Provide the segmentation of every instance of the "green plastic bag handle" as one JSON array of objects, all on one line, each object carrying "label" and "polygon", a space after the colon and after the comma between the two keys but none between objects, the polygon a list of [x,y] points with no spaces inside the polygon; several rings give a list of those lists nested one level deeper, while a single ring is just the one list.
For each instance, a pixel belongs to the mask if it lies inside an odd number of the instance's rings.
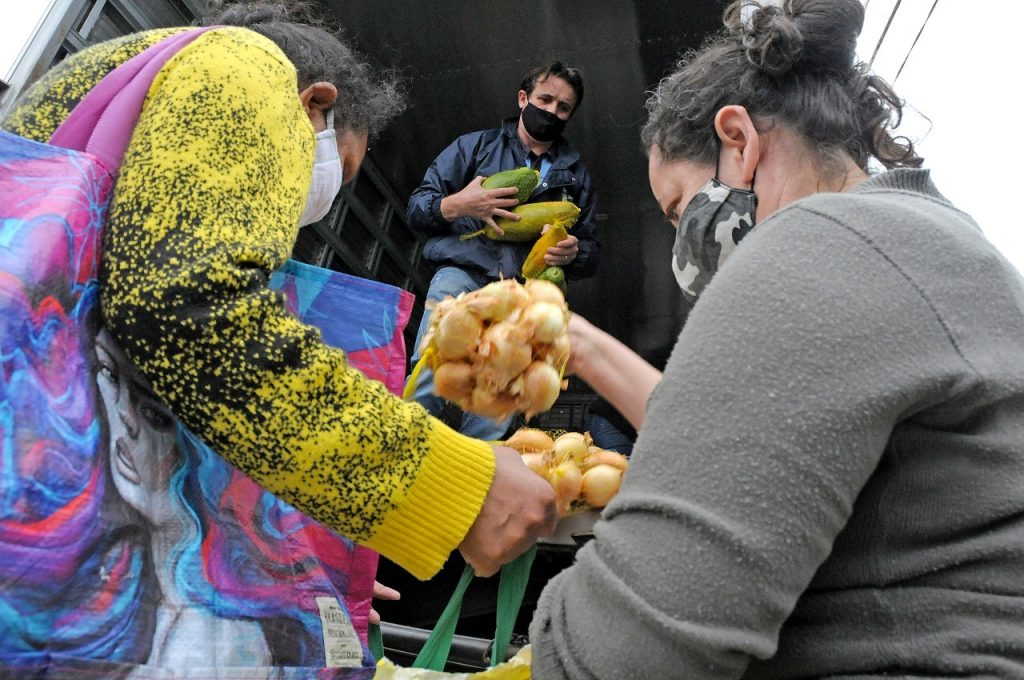
[{"label": "green plastic bag handle", "polygon": [[[501,568],[496,615],[496,628],[490,663],[492,667],[504,660],[513,634],[513,629],[524,597],[530,571],[538,548],[534,546],[525,553]],[[438,621],[411,667],[439,671],[443,671],[450,652],[465,593],[474,576],[472,567],[467,565],[448,603],[440,616]],[[369,648],[378,660],[384,656],[383,644],[379,626],[371,624],[369,628]]]},{"label": "green plastic bag handle", "polygon": [[513,633],[513,629],[524,598],[530,572],[537,550],[536,544],[531,549],[510,563],[502,567],[499,585],[496,622],[496,630],[491,653],[491,668],[504,661]]},{"label": "green plastic bag handle", "polygon": [[371,653],[375,659],[379,659],[384,658],[384,653],[383,640],[380,625],[371,623],[368,627],[368,646]]},{"label": "green plastic bag handle", "polygon": [[469,584],[475,576],[472,566],[466,565],[462,575],[449,601],[430,635],[421,650],[412,664],[412,668],[418,668],[442,671],[449,655],[464,596]]}]

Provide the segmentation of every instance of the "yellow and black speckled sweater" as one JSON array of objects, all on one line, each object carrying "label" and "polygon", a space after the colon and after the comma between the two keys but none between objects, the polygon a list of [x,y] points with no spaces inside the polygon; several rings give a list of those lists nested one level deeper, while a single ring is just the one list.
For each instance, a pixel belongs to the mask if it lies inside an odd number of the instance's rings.
[{"label": "yellow and black speckled sweater", "polygon": [[[268,276],[290,256],[311,175],[315,134],[298,100],[295,69],[275,44],[249,30],[226,28],[206,32],[168,62],[154,80],[126,154],[114,192],[105,239],[101,291],[105,322],[154,388],[189,427],[260,484],[317,519],[388,557],[422,579],[433,575],[464,536],[479,511],[493,477],[494,461],[489,445],[451,431],[417,405],[401,401],[348,365],[343,352],[324,345],[318,332],[287,314],[279,295],[267,289]],[[63,61],[24,94],[3,124],[4,129],[45,142],[83,95],[111,69],[179,28],[140,33],[91,47]]]}]

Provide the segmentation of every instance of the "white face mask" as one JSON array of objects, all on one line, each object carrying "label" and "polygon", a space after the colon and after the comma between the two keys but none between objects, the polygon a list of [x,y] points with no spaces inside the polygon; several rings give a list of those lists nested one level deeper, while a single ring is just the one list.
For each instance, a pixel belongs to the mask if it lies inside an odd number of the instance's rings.
[{"label": "white face mask", "polygon": [[304,210],[299,220],[300,227],[315,223],[324,218],[329,211],[343,183],[343,173],[341,160],[338,153],[336,135],[333,124],[333,109],[327,112],[327,129],[316,134],[315,156],[311,183]]}]

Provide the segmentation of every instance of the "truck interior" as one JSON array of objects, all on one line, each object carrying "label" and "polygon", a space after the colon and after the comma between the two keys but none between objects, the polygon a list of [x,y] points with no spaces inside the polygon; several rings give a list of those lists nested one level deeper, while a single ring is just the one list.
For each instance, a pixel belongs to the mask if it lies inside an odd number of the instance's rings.
[{"label": "truck interior", "polygon": [[[366,164],[327,219],[304,230],[296,255],[321,265],[399,285],[417,294],[417,305],[405,336],[410,352],[431,271],[419,258],[419,243],[403,222],[406,201],[437,154],[461,133],[497,127],[502,119],[518,114],[516,96],[522,76],[533,66],[558,60],[583,71],[586,99],[567,125],[565,137],[580,150],[597,186],[601,252],[598,273],[593,278],[569,282],[568,306],[641,353],[653,353],[673,343],[687,312],[668,262],[675,234],[651,196],[639,131],[645,119],[645,93],[664,77],[686,50],[698,47],[720,24],[725,3],[713,0],[689,0],[677,3],[605,0],[510,5],[445,1],[417,4],[350,1],[325,3],[360,50],[379,65],[397,70],[407,85],[410,108],[372,143]],[[382,616],[385,647],[390,659],[409,662],[442,612],[465,565],[456,551],[438,577],[422,583],[383,559],[377,580],[403,592],[401,601],[375,603]],[[494,628],[498,578],[476,579],[467,591],[449,664],[449,670],[482,669]],[[573,540],[540,545],[515,631],[525,636],[536,600],[545,582],[571,563],[578,545]],[[552,410],[530,424],[551,430],[581,430],[587,406],[596,397],[585,384],[573,379]]]}]

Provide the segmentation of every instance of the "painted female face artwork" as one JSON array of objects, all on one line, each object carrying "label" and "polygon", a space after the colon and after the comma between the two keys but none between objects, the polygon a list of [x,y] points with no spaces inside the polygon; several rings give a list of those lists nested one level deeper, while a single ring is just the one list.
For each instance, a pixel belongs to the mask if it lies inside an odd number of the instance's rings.
[{"label": "painted female face artwork", "polygon": [[169,491],[171,478],[181,459],[176,447],[176,422],[174,416],[151,392],[145,382],[105,328],[96,335],[96,388],[106,413],[109,439],[106,452],[115,486],[123,499],[152,524],[158,526],[174,519],[175,510]]}]

